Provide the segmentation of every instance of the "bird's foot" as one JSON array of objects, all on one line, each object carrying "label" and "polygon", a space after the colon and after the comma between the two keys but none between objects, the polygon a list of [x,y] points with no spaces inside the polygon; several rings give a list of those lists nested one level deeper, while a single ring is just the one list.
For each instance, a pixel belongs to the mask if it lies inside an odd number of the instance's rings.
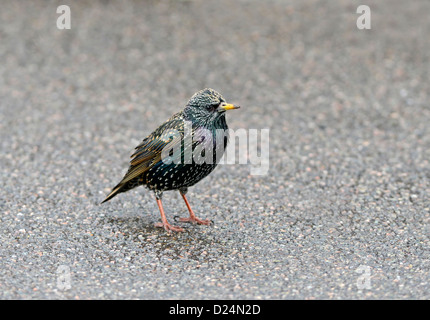
[{"label": "bird's foot", "polygon": [[198,224],[209,225],[213,222],[212,221],[207,219],[203,220],[198,218],[194,216],[195,217],[189,216],[191,217],[183,218],[179,217],[177,220],[177,221],[182,222],[186,222],[194,224]]},{"label": "bird's foot", "polygon": [[184,232],[185,230],[183,228],[171,225],[170,224],[166,222],[166,223],[159,222],[154,225],[156,227],[164,228],[167,232],[173,231],[176,232]]}]

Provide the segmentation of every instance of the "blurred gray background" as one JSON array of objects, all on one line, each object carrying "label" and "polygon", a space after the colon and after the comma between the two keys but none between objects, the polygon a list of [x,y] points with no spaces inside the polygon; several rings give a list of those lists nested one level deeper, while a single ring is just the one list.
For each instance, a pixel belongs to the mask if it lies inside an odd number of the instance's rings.
[{"label": "blurred gray background", "polygon": [[[160,1],[2,1],[0,13],[0,179],[0,299],[305,299],[429,299],[430,148],[429,67],[430,2],[424,1],[274,1]],[[189,199],[198,217],[213,219],[214,227],[184,225],[187,233],[170,235],[152,225],[160,219],[153,195],[142,187],[121,195],[103,205],[98,204],[125,173],[132,150],[147,134],[184,106],[192,93],[209,86],[243,107],[227,115],[230,129],[270,129],[270,169],[267,175],[251,176],[249,165],[224,165],[189,191]],[[166,192],[163,200],[168,219],[174,224],[173,216],[188,214],[177,192]],[[57,5],[68,4],[71,10],[71,30],[57,30]],[[362,3],[371,8],[371,30],[357,30],[357,8]]]}]

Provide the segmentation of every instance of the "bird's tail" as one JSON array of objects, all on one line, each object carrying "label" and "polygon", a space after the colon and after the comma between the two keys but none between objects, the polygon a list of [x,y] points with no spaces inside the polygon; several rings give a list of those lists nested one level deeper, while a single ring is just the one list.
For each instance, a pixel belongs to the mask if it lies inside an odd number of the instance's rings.
[{"label": "bird's tail", "polygon": [[122,192],[121,190],[124,185],[123,183],[120,183],[112,189],[112,190],[107,196],[100,204],[104,204],[103,203],[108,201],[117,195],[117,194]]}]

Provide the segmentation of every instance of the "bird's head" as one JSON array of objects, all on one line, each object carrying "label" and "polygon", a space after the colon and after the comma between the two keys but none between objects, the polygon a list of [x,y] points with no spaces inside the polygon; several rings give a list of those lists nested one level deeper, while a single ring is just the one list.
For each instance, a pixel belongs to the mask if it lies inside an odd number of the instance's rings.
[{"label": "bird's head", "polygon": [[222,95],[215,90],[208,88],[196,92],[190,99],[187,104],[184,111],[187,116],[192,120],[197,121],[201,121],[206,123],[209,121],[214,121],[218,118],[224,115],[227,110],[237,109],[240,107],[230,104],[226,103],[225,99],[221,96]]}]

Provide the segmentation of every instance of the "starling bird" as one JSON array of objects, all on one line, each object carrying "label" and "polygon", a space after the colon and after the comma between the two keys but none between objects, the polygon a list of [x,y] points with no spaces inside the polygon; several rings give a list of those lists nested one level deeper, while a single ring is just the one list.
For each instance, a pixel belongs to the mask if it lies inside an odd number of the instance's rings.
[{"label": "starling bird", "polygon": [[180,218],[179,221],[209,225],[210,221],[197,218],[191,208],[186,196],[188,188],[197,183],[213,171],[223,154],[228,141],[228,128],[225,117],[225,111],[240,108],[231,104],[226,103],[223,97],[213,89],[206,88],[194,94],[188,102],[184,109],[174,115],[143,140],[136,148],[131,157],[130,167],[122,180],[112,190],[102,203],[111,199],[119,193],[125,192],[143,184],[149,189],[154,191],[156,200],[161,214],[161,223],[157,223],[155,227],[163,227],[167,232],[174,231],[178,232],[185,231],[181,227],[170,225],[167,220],[162,205],[162,196],[164,191],[178,189],[189,211],[189,218]]}]

